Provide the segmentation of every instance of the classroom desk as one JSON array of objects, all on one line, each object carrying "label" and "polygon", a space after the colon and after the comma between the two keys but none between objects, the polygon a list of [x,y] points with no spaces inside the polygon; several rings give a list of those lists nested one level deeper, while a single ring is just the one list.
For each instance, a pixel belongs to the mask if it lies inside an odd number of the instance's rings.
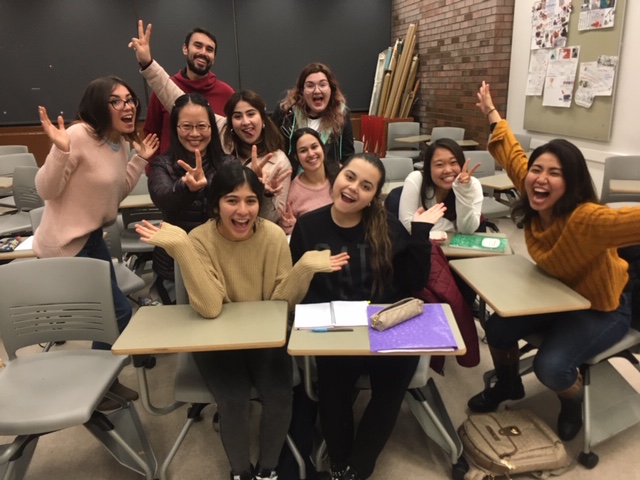
[{"label": "classroom desk", "polygon": [[[454,140],[463,150],[466,149],[470,149],[472,150],[476,148],[480,144],[476,141],[471,139],[462,139],[458,140]],[[430,141],[426,141],[427,145],[430,145]]]},{"label": "classroom desk", "polygon": [[120,209],[133,208],[140,208],[153,207],[154,205],[151,199],[149,194],[139,194],[137,195],[130,195],[123,199],[119,206]]},{"label": "classroom desk", "polygon": [[394,188],[401,187],[404,185],[404,181],[388,181],[383,184],[381,191],[381,198],[384,200],[386,197]]},{"label": "classroom desk", "polygon": [[[447,232],[447,240],[443,242],[438,242],[438,244],[447,258],[465,258],[488,257],[510,255],[514,254],[508,242],[504,251],[496,251],[477,249],[466,248],[450,247],[449,243],[453,237],[454,232]],[[473,235],[505,238],[507,235],[497,232],[493,232],[489,233],[475,233]]]},{"label": "classroom desk", "polygon": [[533,263],[520,255],[509,255],[453,260],[449,262],[450,267],[497,313],[503,317],[581,310],[590,308],[590,301],[574,291],[560,281],[544,272]]},{"label": "classroom desk", "polygon": [[[30,258],[36,258],[35,254],[31,248],[24,250],[16,250],[9,252],[0,252],[0,264],[9,261],[17,259]],[[32,237],[23,237],[22,241],[21,243],[25,241]]]},{"label": "classroom desk", "polygon": [[500,193],[515,189],[515,186],[509,177],[506,173],[499,173],[499,174],[483,177],[479,177],[478,179],[483,187],[493,189],[494,195],[495,200],[500,201]]},{"label": "classroom desk", "polygon": [[5,189],[11,189],[13,184],[13,179],[12,177],[4,176],[0,176],[0,190]]},{"label": "classroom desk", "polygon": [[403,143],[429,142],[431,139],[431,135],[429,134],[421,134],[423,135],[418,135],[403,137],[399,137],[395,138],[395,141]]},{"label": "classroom desk", "polygon": [[640,194],[640,180],[615,180],[611,179],[609,184],[611,193],[621,193]]},{"label": "classroom desk", "polygon": [[215,319],[202,318],[190,305],[173,305],[146,307],[140,307],[112,347],[113,354],[145,354],[247,349],[279,347],[285,345],[288,307],[286,301],[263,301],[259,302],[236,302],[224,304],[221,314]]}]

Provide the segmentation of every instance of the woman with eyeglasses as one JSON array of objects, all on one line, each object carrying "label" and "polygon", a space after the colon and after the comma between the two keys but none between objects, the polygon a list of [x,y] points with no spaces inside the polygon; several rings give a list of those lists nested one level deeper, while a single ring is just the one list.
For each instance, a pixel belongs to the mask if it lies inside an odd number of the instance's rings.
[{"label": "woman with eyeglasses", "polygon": [[[39,106],[39,115],[44,131],[53,144],[44,164],[37,173],[35,182],[38,194],[46,201],[41,222],[34,235],[33,250],[38,257],[89,257],[112,262],[101,228],[116,221],[120,202],[128,195],[139,179],[149,158],[158,149],[159,141],[155,133],[141,140],[136,130],[139,100],[130,87],[122,80],[113,76],[97,78],[89,83],[81,99],[76,119],[70,127],[65,129],[63,117],[57,117],[57,126],[51,122],[44,107]],[[111,266],[111,282],[118,327],[121,332],[126,327],[132,314],[131,305],[118,287],[113,266]],[[115,382],[114,392],[128,400],[137,399],[137,393]],[[117,402],[108,400],[99,406],[103,409],[116,408]],[[132,142],[136,153],[130,160],[127,142]],[[94,342],[94,349],[110,349],[110,345]]]},{"label": "woman with eyeglasses", "polygon": [[[198,93],[190,93],[179,96],[170,112],[170,145],[165,153],[157,157],[151,162],[148,177],[149,193],[154,204],[161,210],[164,220],[189,232],[209,219],[207,202],[209,186],[214,175],[218,171],[225,160],[233,158],[224,154],[220,141],[214,113],[205,97]],[[175,304],[174,262],[164,249],[156,245],[154,249],[152,267],[155,274],[154,286],[163,304]]]},{"label": "woman with eyeglasses", "polygon": [[328,66],[321,63],[311,63],[302,70],[295,85],[291,88],[272,116],[274,123],[280,128],[285,140],[285,150],[292,164],[294,178],[299,172],[299,164],[296,158],[291,141],[294,132],[303,127],[309,127],[317,131],[320,135],[326,151],[326,161],[337,169],[347,159],[354,154],[353,133],[349,110],[346,101],[335,76]]}]

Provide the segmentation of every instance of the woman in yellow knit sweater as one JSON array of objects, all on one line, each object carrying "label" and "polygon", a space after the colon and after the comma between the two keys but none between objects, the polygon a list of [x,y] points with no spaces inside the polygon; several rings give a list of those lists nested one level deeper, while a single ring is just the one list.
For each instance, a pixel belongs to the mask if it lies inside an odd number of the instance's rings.
[{"label": "woman in yellow knit sweater", "polygon": [[[163,248],[179,263],[191,306],[204,317],[213,318],[219,315],[224,303],[243,301],[272,300],[287,300],[291,308],[302,300],[315,273],[338,271],[348,262],[348,253],[330,256],[329,250],[308,252],[292,268],[292,260],[285,234],[278,225],[258,217],[264,186],[252,170],[235,162],[226,162],[213,177],[209,190],[210,220],[194,229],[188,234],[181,229],[165,222],[160,229],[147,222],[135,227],[143,240]],[[256,480],[276,477],[275,470],[290,421],[292,401],[292,365],[285,347],[268,349],[202,352],[194,354],[197,365],[215,398],[220,416],[220,436],[231,466],[231,480]],[[256,388],[262,401],[262,418],[260,424],[260,451],[255,471],[250,463],[249,414],[250,391],[252,386]]]},{"label": "woman in yellow knit sweater", "polygon": [[544,339],[534,360],[534,371],[539,380],[558,395],[562,406],[558,420],[558,434],[564,441],[574,438],[581,428],[582,380],[577,367],[586,360],[607,349],[621,339],[629,329],[631,318],[631,297],[625,290],[629,279],[627,262],[618,256],[617,248],[640,243],[640,208],[612,209],[599,203],[584,157],[578,148],[566,140],[556,139],[535,149],[529,159],[494,106],[488,84],[483,83],[478,93],[478,105],[494,129],[488,149],[505,170],[520,193],[520,199],[513,208],[513,218],[523,221],[528,252],[539,267],[591,301],[590,310],[506,318],[493,314],[485,325],[487,338],[496,370],[497,384],[469,399],[468,406],[474,412],[494,411],[503,400],[523,398],[524,390],[518,371],[518,340],[532,333],[544,333]]}]

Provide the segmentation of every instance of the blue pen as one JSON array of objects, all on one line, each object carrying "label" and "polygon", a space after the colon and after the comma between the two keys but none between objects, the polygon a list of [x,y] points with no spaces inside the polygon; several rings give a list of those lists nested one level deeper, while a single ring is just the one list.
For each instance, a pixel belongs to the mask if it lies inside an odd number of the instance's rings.
[{"label": "blue pen", "polygon": [[310,331],[317,333],[342,332],[353,332],[353,329],[349,328],[328,328],[324,327],[326,328],[314,328]]}]

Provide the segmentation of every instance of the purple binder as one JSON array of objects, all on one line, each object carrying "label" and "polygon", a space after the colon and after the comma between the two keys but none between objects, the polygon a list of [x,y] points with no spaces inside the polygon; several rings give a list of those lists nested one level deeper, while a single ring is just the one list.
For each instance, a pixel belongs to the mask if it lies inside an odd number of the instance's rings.
[{"label": "purple binder", "polygon": [[[370,348],[372,352],[412,350],[457,350],[457,345],[442,306],[438,304],[424,304],[423,313],[413,318],[381,332],[369,327]],[[382,309],[384,307],[371,305],[367,307],[368,317]]]}]

